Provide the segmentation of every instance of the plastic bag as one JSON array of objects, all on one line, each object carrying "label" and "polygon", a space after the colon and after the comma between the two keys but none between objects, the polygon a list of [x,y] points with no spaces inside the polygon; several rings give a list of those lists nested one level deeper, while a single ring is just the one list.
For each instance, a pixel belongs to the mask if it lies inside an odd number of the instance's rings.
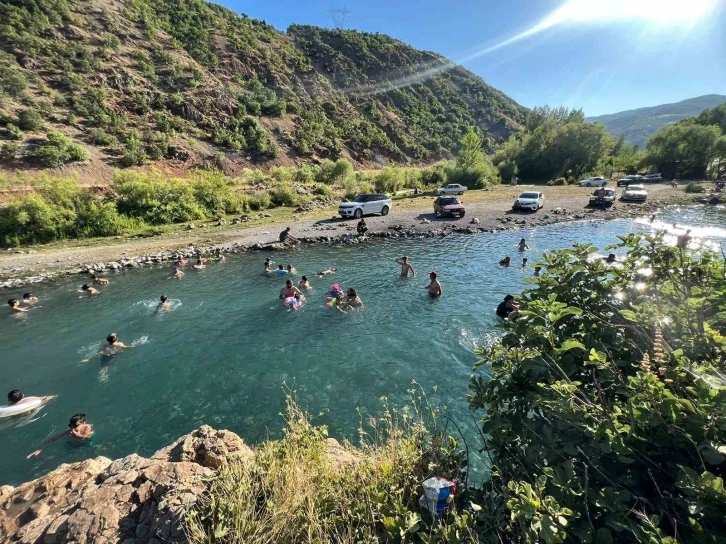
[{"label": "plastic bag", "polygon": [[456,483],[439,477],[432,477],[423,482],[424,495],[420,497],[419,502],[420,506],[435,515],[441,515],[447,511],[453,501],[456,491]]}]

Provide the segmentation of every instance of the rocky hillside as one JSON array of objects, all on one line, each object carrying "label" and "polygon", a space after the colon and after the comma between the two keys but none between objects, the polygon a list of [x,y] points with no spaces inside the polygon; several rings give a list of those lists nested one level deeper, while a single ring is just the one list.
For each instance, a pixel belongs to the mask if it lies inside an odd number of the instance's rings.
[{"label": "rocky hillside", "polygon": [[478,77],[435,54],[416,50],[388,36],[294,25],[284,33],[265,23],[200,0],[0,0],[0,164],[3,169],[56,168],[71,163],[82,163],[103,178],[105,169],[150,164],[179,169],[208,165],[220,167],[231,174],[245,166],[314,162],[326,158],[347,157],[361,165],[427,162],[452,155],[468,125],[475,125],[490,148],[519,129],[526,110]]},{"label": "rocky hillside", "polygon": [[586,121],[601,123],[605,125],[610,133],[616,136],[625,135],[626,144],[637,144],[643,149],[647,141],[659,128],[697,115],[706,109],[713,108],[726,102],[726,95],[704,95],[674,103],[642,108],[594,117],[587,117]]}]

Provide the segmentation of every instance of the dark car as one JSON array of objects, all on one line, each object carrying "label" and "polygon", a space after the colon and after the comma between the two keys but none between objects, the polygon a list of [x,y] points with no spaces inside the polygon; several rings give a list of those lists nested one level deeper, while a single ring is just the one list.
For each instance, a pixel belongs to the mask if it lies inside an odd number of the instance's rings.
[{"label": "dark car", "polygon": [[616,192],[612,189],[600,188],[593,193],[589,200],[589,207],[595,207],[608,208],[613,205],[617,196]]},{"label": "dark car", "polygon": [[433,206],[436,216],[444,216],[444,215],[464,217],[465,213],[465,207],[456,196],[441,196],[434,201]]}]

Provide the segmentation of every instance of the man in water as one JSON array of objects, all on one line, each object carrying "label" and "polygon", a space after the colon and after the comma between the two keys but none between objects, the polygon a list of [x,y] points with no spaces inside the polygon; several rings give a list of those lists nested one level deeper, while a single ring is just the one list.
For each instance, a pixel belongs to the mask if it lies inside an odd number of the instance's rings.
[{"label": "man in water", "polygon": [[541,271],[542,267],[540,266],[536,266],[534,270],[534,276],[540,276]]},{"label": "man in water", "polygon": [[11,299],[7,301],[10,308],[10,313],[19,313],[28,312],[28,310],[29,309],[20,307],[20,302],[16,299]]},{"label": "man in water", "polygon": [[401,277],[407,278],[410,272],[414,278],[415,276],[415,271],[408,261],[408,256],[403,257],[394,261],[401,266]]},{"label": "man in water", "polygon": [[299,289],[310,289],[311,287],[307,277],[303,275],[298,285]]},{"label": "man in water", "polygon": [[362,308],[363,304],[355,289],[349,288],[346,294],[346,298],[345,302],[348,307],[355,308]]},{"label": "man in water", "polygon": [[171,306],[166,295],[162,295],[160,298],[160,302],[157,307],[157,311],[159,311],[167,309]]},{"label": "man in water", "polygon": [[291,230],[291,227],[287,227],[285,230],[280,233],[279,238],[279,242],[285,245],[292,245],[297,244],[298,240],[290,234]]},{"label": "man in water", "polygon": [[109,280],[105,278],[98,277],[95,273],[90,276],[92,280],[93,285],[94,284],[105,285],[109,284]]},{"label": "man in water", "polygon": [[87,423],[85,414],[75,414],[70,419],[68,429],[49,438],[41,446],[41,448],[33,452],[26,457],[29,458],[39,455],[44,447],[53,442],[63,437],[67,437],[75,442],[90,442],[94,433],[92,424]]},{"label": "man in water", "polygon": [[226,258],[224,254],[222,252],[220,248],[217,248],[215,254],[215,256],[218,262],[225,262]]},{"label": "man in water", "polygon": [[504,319],[508,318],[510,314],[518,310],[517,303],[516,305],[514,295],[508,294],[504,299],[498,306],[496,310],[496,315]]},{"label": "man in water", "polygon": [[357,233],[360,235],[364,235],[368,230],[368,228],[366,224],[365,219],[361,218],[361,219],[357,225]]},{"label": "man in water", "polygon": [[84,284],[81,289],[77,292],[86,294],[90,297],[96,296],[100,294],[99,291],[92,287],[88,284]]},{"label": "man in water", "polygon": [[326,269],[317,273],[317,275],[322,277],[323,276],[332,275],[336,273],[337,269],[335,268],[326,268]]},{"label": "man in water", "polygon": [[294,286],[292,280],[288,279],[285,287],[281,289],[279,296],[280,300],[285,300],[286,298],[293,297],[297,294],[303,296],[303,294],[298,288]]},{"label": "man in water", "polygon": [[509,267],[511,263],[511,260],[509,256],[506,256],[506,257],[499,261],[499,265],[506,267]]},{"label": "man in water", "polygon": [[691,235],[690,237],[691,230],[687,230],[686,233],[679,235],[677,238],[676,246],[681,249],[686,249],[688,245],[692,239]]},{"label": "man in water", "polygon": [[296,273],[296,269],[290,264],[288,264],[286,268],[288,274],[292,274]]},{"label": "man in water", "polygon": [[432,297],[438,297],[442,295],[442,288],[437,278],[437,272],[433,271],[429,273],[430,283],[426,288]]},{"label": "man in water", "polygon": [[27,293],[23,294],[23,304],[30,306],[34,305],[39,301],[38,297],[31,293]]},{"label": "man in water", "polygon": [[168,278],[171,279],[177,279],[181,280],[184,275],[184,272],[177,266],[175,266],[173,270],[173,274]]},{"label": "man in water", "polygon": [[197,270],[202,270],[206,268],[206,266],[203,262],[201,258],[198,258],[197,261],[197,263],[192,267]]},{"label": "man in water", "polygon": [[93,355],[81,362],[88,362],[97,356],[101,356],[103,361],[104,360],[108,361],[110,358],[115,356],[120,350],[132,348],[134,346],[128,346],[118,340],[118,336],[116,333],[112,333],[107,336],[105,344]]},{"label": "man in water", "polygon": [[528,263],[528,258],[523,258],[522,261],[522,268],[526,268]]},{"label": "man in water", "polygon": [[26,397],[22,391],[16,389],[11,391],[7,396],[8,402],[8,406],[17,406],[41,400],[42,402],[41,406],[46,404],[56,398],[55,396],[32,397]]}]

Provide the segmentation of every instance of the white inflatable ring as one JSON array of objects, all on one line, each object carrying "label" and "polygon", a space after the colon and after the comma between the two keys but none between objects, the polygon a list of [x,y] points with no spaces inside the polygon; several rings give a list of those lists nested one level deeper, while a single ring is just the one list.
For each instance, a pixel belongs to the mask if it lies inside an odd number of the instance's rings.
[{"label": "white inflatable ring", "polygon": [[0,406],[0,418],[12,417],[32,411],[44,405],[44,398],[37,398],[29,401],[13,405],[8,405]]}]

